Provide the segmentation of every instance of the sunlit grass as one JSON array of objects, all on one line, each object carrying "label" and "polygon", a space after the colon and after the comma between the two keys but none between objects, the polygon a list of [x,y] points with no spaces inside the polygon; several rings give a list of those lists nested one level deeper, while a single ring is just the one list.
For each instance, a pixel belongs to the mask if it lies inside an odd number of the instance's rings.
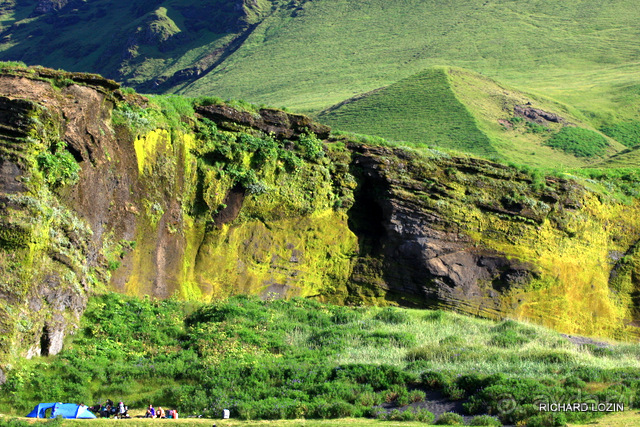
[{"label": "sunlit grass", "polygon": [[[454,313],[438,311],[404,310],[408,315],[408,321],[400,324],[389,324],[374,320],[376,309],[372,309],[362,323],[374,324],[368,328],[391,333],[403,332],[415,336],[416,345],[411,347],[386,346],[383,351],[379,346],[362,345],[358,336],[351,336],[351,345],[341,350],[334,360],[339,364],[360,363],[390,364],[419,372],[424,369],[443,370],[459,373],[505,374],[532,377],[546,376],[551,377],[560,372],[568,373],[577,366],[605,369],[630,368],[640,369],[640,344],[614,344],[609,348],[597,351],[592,347],[575,345],[554,331],[535,325],[511,321],[500,322],[464,316]],[[495,345],[495,337],[505,328],[525,331],[531,340],[519,345],[505,348]],[[430,349],[428,360],[412,367],[410,354],[420,348]]]}]

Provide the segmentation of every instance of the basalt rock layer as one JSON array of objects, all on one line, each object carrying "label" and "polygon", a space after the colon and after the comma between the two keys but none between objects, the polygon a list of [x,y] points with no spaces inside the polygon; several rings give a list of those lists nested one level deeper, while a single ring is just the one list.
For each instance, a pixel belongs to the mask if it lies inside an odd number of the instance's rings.
[{"label": "basalt rock layer", "polygon": [[147,98],[118,89],[117,84],[98,76],[19,68],[5,70],[0,77],[0,319],[2,359],[59,352],[65,335],[73,331],[89,296],[109,289],[134,295],[209,300],[243,292],[271,297],[307,296],[340,303],[399,304],[416,307],[440,306],[489,317],[512,316],[536,321],[568,332],[623,337],[632,335],[638,320],[637,237],[640,233],[640,219],[637,200],[618,201],[596,187],[587,187],[573,178],[538,178],[525,171],[484,160],[439,152],[368,146],[350,138],[330,136],[329,129],[302,116],[271,109],[241,110],[228,105],[210,105],[177,97]]}]

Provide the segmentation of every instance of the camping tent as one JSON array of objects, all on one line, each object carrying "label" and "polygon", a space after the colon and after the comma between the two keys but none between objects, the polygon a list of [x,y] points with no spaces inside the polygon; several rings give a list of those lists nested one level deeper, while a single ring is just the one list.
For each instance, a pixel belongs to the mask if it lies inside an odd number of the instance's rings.
[{"label": "camping tent", "polygon": [[92,419],[97,417],[94,414],[90,412],[86,406],[69,403],[40,403],[34,407],[34,408],[26,417],[41,418],[46,418],[46,414],[47,410],[51,409],[50,418],[54,418],[59,415],[65,418],[73,418]]}]

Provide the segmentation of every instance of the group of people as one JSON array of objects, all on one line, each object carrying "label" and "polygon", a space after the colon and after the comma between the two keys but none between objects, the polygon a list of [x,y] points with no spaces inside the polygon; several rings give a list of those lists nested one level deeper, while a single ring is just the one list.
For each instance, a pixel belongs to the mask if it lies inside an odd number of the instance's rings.
[{"label": "group of people", "polygon": [[119,405],[114,405],[113,401],[108,398],[104,405],[99,404],[89,408],[91,411],[104,418],[109,418],[110,416],[114,416],[117,418],[130,418],[128,411],[128,407],[122,401],[117,404]]},{"label": "group of people", "polygon": [[148,418],[159,418],[178,419],[178,410],[173,409],[166,411],[160,406],[157,410],[150,404],[147,409],[145,417]]}]

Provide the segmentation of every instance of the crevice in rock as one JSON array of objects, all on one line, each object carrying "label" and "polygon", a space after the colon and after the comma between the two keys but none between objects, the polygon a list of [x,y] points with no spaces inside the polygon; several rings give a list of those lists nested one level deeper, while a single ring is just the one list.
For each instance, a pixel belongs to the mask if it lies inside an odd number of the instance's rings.
[{"label": "crevice in rock", "polygon": [[227,193],[223,202],[223,207],[213,216],[213,222],[215,227],[219,227],[236,219],[238,216],[243,205],[245,194],[245,189],[242,185],[238,183]]},{"label": "crevice in rock", "polygon": [[379,183],[361,173],[357,177],[360,183],[354,192],[355,201],[352,207],[348,211],[348,226],[354,233],[357,236],[360,250],[359,256],[376,256],[382,254],[383,243],[386,233],[384,225],[384,215],[383,210],[378,201],[381,195],[382,190]]},{"label": "crevice in rock", "polygon": [[41,356],[48,356],[49,354],[50,342],[50,336],[49,331],[47,326],[45,325],[42,330],[42,333],[40,339],[40,350]]}]

